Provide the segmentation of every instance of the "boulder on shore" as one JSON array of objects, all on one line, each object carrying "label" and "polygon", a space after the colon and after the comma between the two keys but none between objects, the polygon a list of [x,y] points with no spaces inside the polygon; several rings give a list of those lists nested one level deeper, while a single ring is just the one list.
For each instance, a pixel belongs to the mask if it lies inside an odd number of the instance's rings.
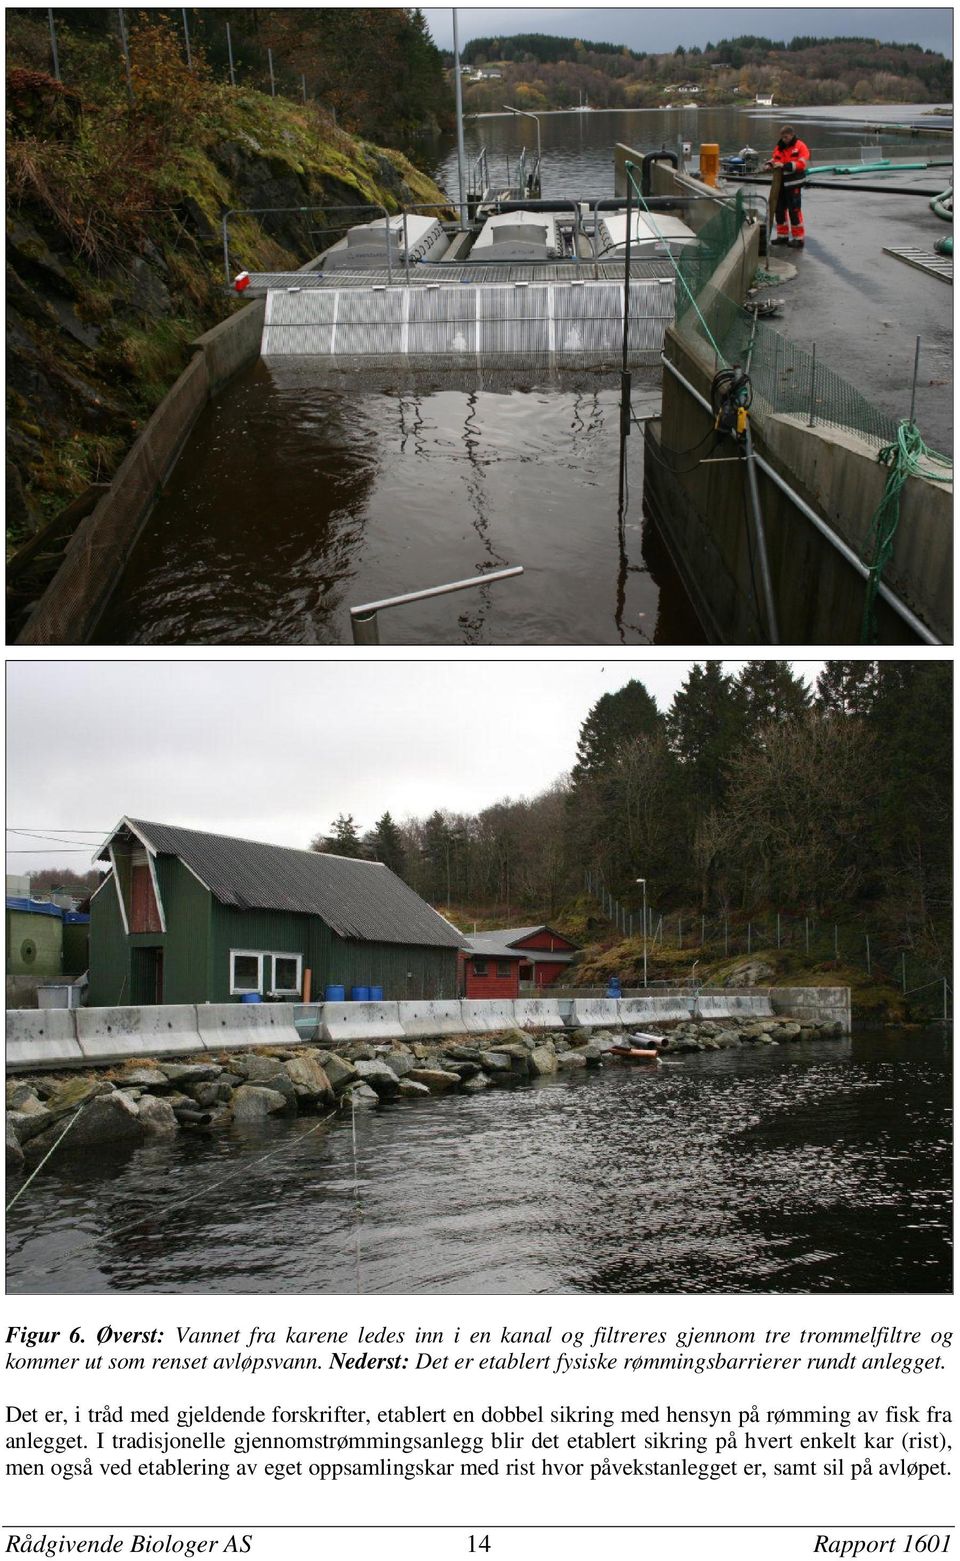
[{"label": "boulder on shore", "polygon": [[[173,1108],[168,1099],[146,1094],[139,1100],[139,1112],[140,1120],[146,1132],[154,1134],[164,1134],[177,1131],[179,1125]],[[214,1087],[208,1085],[197,1088],[209,1088]]]},{"label": "boulder on shore", "polygon": [[356,1061],[355,1068],[360,1080],[375,1091],[379,1098],[389,1098],[398,1094],[400,1081],[396,1073],[385,1062],[361,1059]]},{"label": "boulder on shore", "polygon": [[379,1103],[379,1097],[375,1090],[362,1080],[358,1080],[345,1091],[342,1098],[348,1107],[376,1107]]},{"label": "boulder on shore", "polygon": [[358,1078],[354,1065],[338,1054],[323,1050],[317,1050],[314,1054],[320,1066],[322,1066],[335,1092],[339,1093]]},{"label": "boulder on shore", "polygon": [[283,1064],[284,1070],[293,1084],[298,1100],[314,1103],[319,1102],[332,1105],[336,1099],[330,1079],[314,1052],[307,1052],[298,1056],[292,1057]]},{"label": "boulder on shore", "polygon": [[[65,1139],[62,1147],[74,1149],[109,1143],[133,1143],[142,1141],[146,1131],[145,1123],[141,1121],[139,1106],[125,1094],[111,1089],[110,1093],[89,1096]],[[41,1157],[54,1145],[67,1123],[59,1118],[40,1134],[30,1140],[28,1153],[32,1157]]]},{"label": "boulder on shore", "polygon": [[288,1103],[285,1095],[274,1089],[259,1085],[245,1085],[240,1086],[234,1093],[232,1098],[233,1118],[236,1123],[252,1123],[264,1121],[267,1117],[283,1113],[287,1110]]},{"label": "boulder on shore", "polygon": [[461,1081],[459,1075],[448,1070],[439,1068],[415,1068],[406,1077],[412,1082],[423,1084],[433,1093],[442,1093],[459,1087]]},{"label": "boulder on shore", "polygon": [[6,1122],[6,1166],[8,1170],[17,1169],[23,1165],[25,1158],[13,1125],[8,1115]]},{"label": "boulder on shore", "polygon": [[431,1090],[424,1084],[405,1076],[400,1081],[399,1094],[401,1098],[430,1098]]},{"label": "boulder on shore", "polygon": [[566,1071],[584,1068],[588,1065],[588,1060],[583,1051],[574,1051],[559,1052],[555,1058],[557,1069]]}]

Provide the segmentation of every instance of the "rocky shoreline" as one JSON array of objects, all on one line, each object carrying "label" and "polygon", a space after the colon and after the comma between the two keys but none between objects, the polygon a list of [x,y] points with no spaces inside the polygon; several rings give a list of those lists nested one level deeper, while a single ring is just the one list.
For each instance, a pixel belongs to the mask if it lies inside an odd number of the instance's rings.
[{"label": "rocky shoreline", "polygon": [[[625,1038],[622,1031],[576,1029],[535,1034],[512,1030],[478,1038],[380,1044],[352,1042],[332,1050],[317,1046],[277,1047],[184,1060],[143,1059],[80,1074],[30,1074],[8,1079],[6,1089],[6,1165],[12,1171],[38,1163],[65,1135],[58,1153],[111,1143],[134,1145],[159,1135],[262,1123],[275,1116],[340,1114],[378,1106],[382,1100],[427,1098],[433,1095],[515,1085],[561,1071],[601,1067],[612,1061],[611,1048]],[[675,1025],[651,1024],[646,1033],[662,1035],[666,1055],[774,1045],[842,1036],[844,1025],[834,1021],[800,1022],[780,1018],[684,1021]]]}]

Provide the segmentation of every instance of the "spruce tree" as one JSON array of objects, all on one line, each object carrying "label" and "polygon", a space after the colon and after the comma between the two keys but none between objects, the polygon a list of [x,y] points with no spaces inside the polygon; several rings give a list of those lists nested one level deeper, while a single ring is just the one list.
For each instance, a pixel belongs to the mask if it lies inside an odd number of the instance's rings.
[{"label": "spruce tree", "polygon": [[368,841],[371,854],[402,879],[405,875],[406,857],[401,832],[390,814],[387,810],[376,823]]},{"label": "spruce tree", "polygon": [[632,680],[615,692],[603,695],[591,709],[581,726],[572,777],[575,784],[596,776],[608,768],[627,744],[641,737],[652,737],[663,730],[663,719],[652,697],[640,681]]},{"label": "spruce tree", "polygon": [[709,808],[721,806],[725,798],[727,766],[733,754],[742,743],[746,726],[744,696],[733,677],[724,672],[721,662],[711,661],[694,666],[674,699],[666,718],[668,738],[685,778],[685,788],[698,817]]},{"label": "spruce tree", "polygon": [[803,679],[795,674],[788,663],[775,659],[751,660],[741,671],[736,681],[743,705],[743,739],[748,742],[756,739],[757,735],[764,727],[802,719],[810,707],[812,695]]},{"label": "spruce tree", "polygon": [[837,661],[827,661],[817,680],[817,702],[820,709],[838,714],[853,715],[868,715],[873,708],[878,688],[878,663],[869,661]]}]

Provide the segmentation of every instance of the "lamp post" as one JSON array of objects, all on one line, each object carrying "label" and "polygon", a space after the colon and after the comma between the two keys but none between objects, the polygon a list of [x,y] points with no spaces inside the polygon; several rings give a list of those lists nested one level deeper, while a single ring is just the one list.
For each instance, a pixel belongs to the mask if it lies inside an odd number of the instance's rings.
[{"label": "lamp post", "polygon": [[452,10],[453,27],[455,93],[457,133],[458,185],[460,218],[461,228],[465,230],[469,224],[469,216],[466,195],[466,164],[464,139],[461,68],[459,45],[457,9]]},{"label": "lamp post", "polygon": [[637,878],[636,883],[642,886],[643,945],[643,983],[645,990],[648,984],[647,975],[647,924],[646,901],[646,878]]},{"label": "lamp post", "polygon": [[538,116],[528,111],[519,110],[512,106],[504,104],[503,107],[508,111],[515,115],[522,117],[528,117],[534,120],[536,126],[537,142],[537,158],[538,182],[539,184],[541,157],[541,137],[540,122]]}]

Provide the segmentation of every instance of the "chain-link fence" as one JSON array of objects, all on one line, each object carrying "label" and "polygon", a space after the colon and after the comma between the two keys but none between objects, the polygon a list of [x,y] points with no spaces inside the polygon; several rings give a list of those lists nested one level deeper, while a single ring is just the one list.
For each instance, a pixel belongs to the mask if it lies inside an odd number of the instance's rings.
[{"label": "chain-link fence", "polygon": [[678,326],[686,339],[699,338],[712,352],[714,342],[727,364],[740,364],[750,374],[755,409],[799,418],[806,426],[828,425],[853,431],[871,443],[886,445],[896,441],[898,420],[880,408],[834,370],[763,321],[753,319],[752,314],[709,284],[698,301],[713,341],[709,340],[703,323],[690,305],[681,320],[678,307]]},{"label": "chain-link fence", "polygon": [[647,952],[699,960],[739,959],[763,961],[763,955],[787,954],[816,965],[843,967],[864,973],[875,986],[896,988],[915,1017],[952,1018],[952,995],[948,955],[941,961],[918,949],[913,942],[859,921],[850,922],[779,912],[696,915],[662,911],[651,904],[630,910],[609,892],[597,874],[587,874],[584,885],[623,938],[643,941],[645,909]]},{"label": "chain-link fence", "polygon": [[810,427],[822,424],[853,431],[872,444],[887,445],[896,441],[898,419],[880,408],[834,370],[816,359],[816,354],[798,346],[718,288],[714,279],[718,266],[739,241],[746,215],[741,191],[734,206],[719,209],[699,234],[696,243],[686,246],[676,265],[678,270],[676,327],[683,338],[714,355],[717,369],[738,363],[750,374],[755,404],[761,412],[797,417]]}]

